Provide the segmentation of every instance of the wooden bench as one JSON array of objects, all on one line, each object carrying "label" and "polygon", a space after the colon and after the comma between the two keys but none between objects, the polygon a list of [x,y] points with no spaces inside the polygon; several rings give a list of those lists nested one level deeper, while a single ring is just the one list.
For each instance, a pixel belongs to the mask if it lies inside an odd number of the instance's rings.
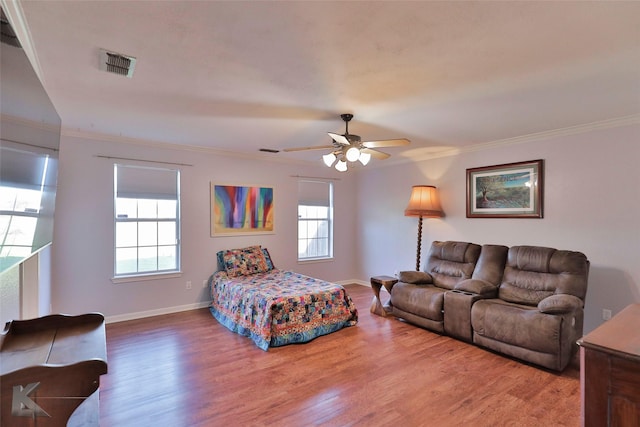
[{"label": "wooden bench", "polygon": [[[100,375],[107,374],[106,339],[104,316],[97,313],[76,316],[52,315],[30,320],[15,320],[8,323],[0,338],[0,385],[2,426],[65,426],[71,420],[77,420],[84,425],[98,424],[99,417],[98,394]],[[77,415],[73,413],[82,405]]]}]

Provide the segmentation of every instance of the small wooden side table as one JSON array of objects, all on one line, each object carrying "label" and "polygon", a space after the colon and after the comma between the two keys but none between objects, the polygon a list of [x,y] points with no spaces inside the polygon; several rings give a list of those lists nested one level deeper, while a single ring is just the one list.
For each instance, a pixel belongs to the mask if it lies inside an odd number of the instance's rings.
[{"label": "small wooden side table", "polygon": [[389,276],[376,276],[369,278],[374,295],[370,309],[371,313],[379,315],[386,318],[392,310],[390,302],[385,305],[383,305],[380,299],[380,292],[382,285],[390,294],[394,285],[398,282],[397,278]]}]

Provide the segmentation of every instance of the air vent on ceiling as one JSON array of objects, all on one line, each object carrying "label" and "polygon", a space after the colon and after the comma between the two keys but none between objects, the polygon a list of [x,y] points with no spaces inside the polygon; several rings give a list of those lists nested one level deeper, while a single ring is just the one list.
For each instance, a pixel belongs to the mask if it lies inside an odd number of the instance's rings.
[{"label": "air vent on ceiling", "polygon": [[0,41],[5,44],[20,48],[21,45],[15,33],[3,11],[0,9],[1,34]]},{"label": "air vent on ceiling", "polygon": [[135,67],[136,58],[109,51],[100,48],[100,69],[109,72],[125,76],[131,78]]}]

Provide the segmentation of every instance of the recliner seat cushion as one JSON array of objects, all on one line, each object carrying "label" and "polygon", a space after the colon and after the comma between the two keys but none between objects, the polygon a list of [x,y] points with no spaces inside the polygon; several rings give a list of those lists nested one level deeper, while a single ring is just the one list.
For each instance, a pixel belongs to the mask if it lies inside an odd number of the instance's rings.
[{"label": "recliner seat cushion", "polygon": [[431,285],[419,285],[399,282],[392,288],[391,295],[391,299],[393,306],[398,308],[403,311],[435,321],[443,321],[443,317],[442,310],[445,290]]},{"label": "recliner seat cushion", "polygon": [[560,350],[563,322],[563,316],[545,314],[538,311],[536,307],[515,304],[496,299],[478,300],[472,307],[471,314],[472,327],[475,333],[504,343],[544,353],[557,354]]}]

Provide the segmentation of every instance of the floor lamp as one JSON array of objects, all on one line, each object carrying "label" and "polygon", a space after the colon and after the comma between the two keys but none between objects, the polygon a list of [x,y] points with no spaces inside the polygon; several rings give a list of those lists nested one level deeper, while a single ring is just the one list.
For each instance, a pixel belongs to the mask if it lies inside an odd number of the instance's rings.
[{"label": "floor lamp", "polygon": [[420,271],[421,239],[422,241],[422,223],[423,217],[443,217],[444,214],[440,205],[439,199],[436,187],[424,185],[417,185],[412,187],[412,190],[408,206],[405,210],[405,216],[415,216],[419,217],[418,230],[417,248],[416,271]]}]

